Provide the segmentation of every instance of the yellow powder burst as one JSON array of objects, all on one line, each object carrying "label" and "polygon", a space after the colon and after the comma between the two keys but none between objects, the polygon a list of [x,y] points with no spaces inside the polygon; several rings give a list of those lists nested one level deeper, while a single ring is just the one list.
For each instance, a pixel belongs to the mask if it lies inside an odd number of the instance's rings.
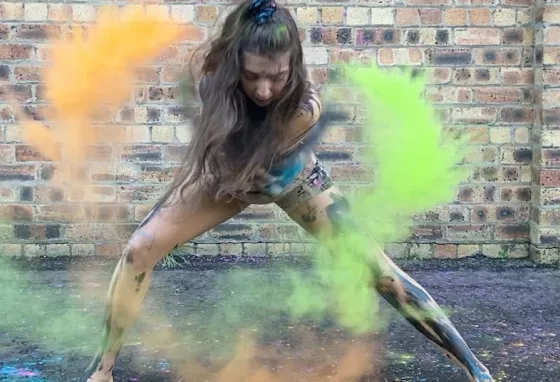
[{"label": "yellow powder burst", "polygon": [[54,123],[54,128],[49,128],[39,122],[31,121],[23,117],[23,139],[33,146],[49,159],[62,162],[57,164],[59,174],[69,168],[77,168],[85,159],[90,145],[100,143],[108,144],[123,141],[124,137],[121,128],[103,128],[95,124],[98,115],[102,113],[115,113],[120,104],[129,99],[133,90],[137,69],[159,56],[172,45],[184,38],[187,27],[176,24],[155,15],[149,15],[141,7],[135,6],[116,7],[112,5],[100,8],[96,22],[86,33],[80,26],[72,26],[71,33],[64,33],[59,36],[52,36],[52,62],[44,68],[43,77],[46,87],[45,96],[50,105],[44,117]]}]

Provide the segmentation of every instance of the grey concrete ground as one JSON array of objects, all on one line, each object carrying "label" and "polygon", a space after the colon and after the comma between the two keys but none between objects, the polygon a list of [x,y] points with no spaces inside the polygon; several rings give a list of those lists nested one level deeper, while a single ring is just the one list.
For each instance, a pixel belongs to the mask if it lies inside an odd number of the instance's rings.
[{"label": "grey concrete ground", "polygon": [[[343,367],[328,359],[329,350],[359,341],[327,319],[306,322],[307,329],[302,337],[303,325],[288,321],[285,299],[289,277],[283,266],[306,270],[307,264],[291,260],[276,262],[222,260],[213,262],[191,262],[175,270],[157,270],[141,319],[130,334],[115,373],[116,381],[203,381],[185,366],[188,360],[208,369],[220,369],[230,359],[241,329],[254,334],[263,348],[257,351],[259,366],[279,373],[288,359],[315,364],[297,372],[298,380],[312,380],[310,376],[319,369]],[[453,321],[473,349],[492,371],[497,381],[524,382],[560,381],[560,348],[559,339],[560,317],[560,269],[537,267],[526,261],[510,261],[474,258],[454,261],[401,262],[402,267],[426,288],[450,314]],[[0,381],[75,381],[90,360],[102,317],[104,297],[114,262],[109,261],[105,264],[48,260],[34,263],[17,263],[18,273],[5,273],[0,282],[3,298],[0,305]],[[375,350],[370,359],[376,369],[356,381],[466,381],[464,374],[449,362],[387,304],[382,302],[379,321],[390,323],[365,341]],[[318,340],[308,342],[312,332]],[[293,376],[284,382],[296,381]],[[223,382],[235,381],[226,377]]]}]

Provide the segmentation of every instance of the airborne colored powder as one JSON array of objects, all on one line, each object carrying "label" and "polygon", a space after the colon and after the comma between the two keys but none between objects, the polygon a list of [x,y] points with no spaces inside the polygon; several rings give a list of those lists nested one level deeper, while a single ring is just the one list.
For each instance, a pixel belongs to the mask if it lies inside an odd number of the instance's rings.
[{"label": "airborne colored powder", "polygon": [[364,333],[380,327],[382,323],[378,319],[378,299],[372,288],[374,282],[372,270],[377,268],[381,249],[388,243],[405,239],[410,235],[414,215],[428,211],[439,204],[453,201],[459,183],[467,177],[468,169],[459,166],[467,156],[466,137],[457,137],[445,134],[434,109],[421,97],[425,82],[420,78],[415,78],[408,72],[381,70],[374,65],[366,66],[348,64],[342,67],[352,91],[357,92],[368,106],[367,122],[362,131],[365,142],[363,161],[375,164],[375,184],[348,197],[350,212],[338,235],[322,239],[321,245],[314,257],[315,275],[330,292],[319,294],[309,292],[319,288],[307,279],[294,275],[295,292],[290,300],[293,313],[297,316],[316,315],[325,310],[333,310],[340,324],[357,333]]},{"label": "airborne colored powder", "polygon": [[[463,141],[445,135],[432,110],[421,98],[422,81],[401,73],[381,71],[377,68],[352,65],[345,68],[353,90],[362,94],[370,106],[368,121],[362,132],[372,144],[363,158],[376,164],[375,186],[350,197],[352,226],[346,226],[337,237],[325,238],[314,258],[313,278],[292,272],[292,285],[279,287],[266,282],[248,281],[244,273],[231,274],[235,284],[236,276],[244,281],[238,283],[239,294],[267,296],[251,300],[251,307],[275,314],[289,312],[294,320],[306,316],[320,320],[333,312],[340,325],[358,334],[364,334],[379,326],[376,294],[372,288],[372,270],[376,265],[377,254],[375,248],[408,236],[413,215],[452,199],[457,185],[466,173],[455,166],[464,158]],[[132,8],[106,7],[100,15],[97,24],[84,35],[76,28],[70,38],[55,39],[52,56],[53,64],[45,69],[44,76],[48,86],[46,96],[52,107],[46,118],[52,122],[52,128],[37,122],[24,121],[24,139],[49,158],[57,161],[56,183],[67,184],[70,179],[74,189],[77,184],[68,175],[84,161],[90,145],[124,143],[126,138],[119,126],[101,126],[95,123],[97,113],[114,113],[122,103],[128,99],[133,89],[135,69],[149,62],[184,37],[185,29]],[[229,295],[218,313],[225,317],[235,313],[242,314],[238,298]],[[56,327],[86,326],[77,312],[56,322]],[[84,338],[62,338],[58,344],[76,344]],[[367,362],[360,362],[351,375],[358,377],[360,369],[367,370]],[[236,331],[246,322],[240,319],[227,329]],[[269,306],[273,296],[289,304]],[[208,325],[217,330],[225,324],[215,321]],[[258,353],[250,341],[248,354]],[[19,275],[11,274],[20,285],[23,280]],[[237,356],[245,362],[243,348]],[[39,333],[51,333],[40,327]],[[52,326],[54,321],[44,320]],[[9,299],[5,306],[8,313]]]},{"label": "airborne colored powder", "polygon": [[[79,175],[81,167],[86,163],[93,146],[99,144],[108,145],[125,143],[127,138],[125,130],[116,125],[98,123],[100,114],[113,116],[120,106],[132,96],[138,69],[154,60],[172,45],[179,42],[188,35],[188,27],[177,24],[155,15],[149,15],[139,6],[106,6],[100,8],[96,22],[85,32],[81,26],[73,26],[70,33],[65,30],[62,34],[50,36],[50,63],[44,67],[41,76],[46,86],[45,97],[49,105],[43,117],[49,124],[29,120],[20,110],[21,127],[23,140],[57,165],[51,184],[62,190],[65,195],[86,194],[80,202],[91,206],[97,201],[85,192],[91,184],[88,178]],[[0,297],[0,326],[11,329],[20,336],[18,323],[29,322],[33,329],[29,334],[38,338],[45,338],[50,346],[82,346],[87,328],[93,317],[84,315],[75,309],[67,309],[64,313],[48,319],[38,312],[45,312],[50,305],[63,306],[80,305],[66,296],[58,296],[49,291],[39,290],[30,295],[28,285],[32,284],[28,276],[12,267],[3,259],[0,247],[0,279],[2,290]],[[6,242],[13,239],[13,233],[0,230],[0,241]],[[33,307],[36,314],[30,317],[20,306]],[[73,221],[72,209],[68,208],[67,221]],[[82,330],[83,336],[75,335]]]},{"label": "airborne colored powder", "polygon": [[[45,117],[53,125],[49,128],[38,122],[25,120],[23,124],[23,139],[36,148],[47,158],[57,162],[57,170],[54,183],[61,184],[72,180],[72,187],[77,188],[76,182],[81,180],[73,173],[85,162],[93,144],[107,144],[124,143],[127,137],[124,129],[109,123],[104,125],[98,122],[100,116],[114,115],[120,106],[131,98],[138,70],[158,57],[170,46],[181,41],[188,34],[189,28],[150,14],[135,6],[107,6],[100,8],[96,23],[85,32],[78,26],[72,28],[72,33],[64,33],[51,39],[52,43],[51,64],[45,67],[42,76],[47,85],[45,97],[49,104]],[[78,187],[86,187],[87,180],[80,183]]]}]

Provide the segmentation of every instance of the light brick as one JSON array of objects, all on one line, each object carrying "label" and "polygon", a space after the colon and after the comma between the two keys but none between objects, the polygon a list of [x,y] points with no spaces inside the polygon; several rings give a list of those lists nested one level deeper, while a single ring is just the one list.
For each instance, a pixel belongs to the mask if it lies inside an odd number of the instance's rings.
[{"label": "light brick", "polygon": [[342,24],[344,21],[344,8],[340,7],[326,7],[321,9],[321,19],[323,24],[329,25]]},{"label": "light brick", "polygon": [[326,48],[320,47],[305,47],[304,50],[305,62],[310,65],[324,65],[328,63],[328,52]]},{"label": "light brick", "polygon": [[70,246],[67,244],[47,244],[45,250],[46,255],[50,257],[58,257],[69,256],[70,254]]},{"label": "light brick", "polygon": [[348,8],[346,16],[347,24],[352,26],[361,25],[366,25],[370,23],[370,10],[365,8]]},{"label": "light brick", "polygon": [[296,13],[298,22],[303,25],[310,25],[317,24],[319,20],[319,16],[318,9],[314,7],[306,7],[304,8],[297,8]]},{"label": "light brick", "polygon": [[499,144],[504,143],[511,143],[511,135],[512,133],[511,128],[504,127],[506,128],[492,128],[489,130],[490,138],[490,142]]},{"label": "light brick", "polygon": [[371,8],[371,21],[372,25],[393,25],[395,21],[394,22],[395,15],[394,17],[395,10],[391,8]]},{"label": "light brick", "polygon": [[545,46],[543,49],[543,64],[548,65],[560,64],[560,47],[555,47]]},{"label": "light brick", "polygon": [[171,5],[171,19],[175,21],[186,22],[190,22],[194,21],[195,17],[195,7],[192,5]]},{"label": "light brick", "polygon": [[95,245],[93,244],[74,244],[72,245],[71,246],[71,250],[72,256],[82,257],[91,256],[95,255]]},{"label": "light brick", "polygon": [[560,45],[560,26],[556,26],[558,27],[547,27],[544,31],[544,44],[551,45]]},{"label": "light brick", "polygon": [[174,139],[175,131],[174,127],[170,126],[153,126],[152,129],[152,142],[157,143],[169,143],[173,141]]},{"label": "light brick", "polygon": [[456,44],[461,45],[500,45],[500,33],[499,29],[491,28],[466,28],[464,29],[456,29],[454,33],[454,40]]},{"label": "light brick", "polygon": [[44,21],[48,19],[48,8],[46,3],[29,3],[25,2],[24,5],[24,21]]},{"label": "light brick", "polygon": [[511,26],[516,24],[516,10],[511,8],[502,8],[494,10],[493,15],[493,21],[495,26]]},{"label": "light brick", "polygon": [[24,16],[24,4],[21,2],[2,2],[0,5],[0,18],[3,20],[21,20]]},{"label": "light brick", "polygon": [[72,17],[73,21],[80,22],[91,22],[95,20],[96,16],[96,9],[93,5],[87,4],[72,4]]},{"label": "light brick", "polygon": [[463,258],[472,256],[477,254],[480,253],[480,246],[475,244],[459,244],[457,247],[457,257],[459,258]]},{"label": "light brick", "polygon": [[170,13],[169,6],[162,4],[145,4],[146,14],[164,20],[168,20],[170,15],[168,14]]},{"label": "light brick", "polygon": [[543,20],[545,23],[554,24],[560,24],[560,6],[556,5],[547,5],[544,7],[543,16]]},{"label": "light brick", "polygon": [[20,257],[22,254],[22,245],[18,244],[0,244],[0,258],[3,257]]},{"label": "light brick", "polygon": [[72,9],[71,5],[62,3],[48,3],[48,19],[53,21],[66,22],[72,20]]}]

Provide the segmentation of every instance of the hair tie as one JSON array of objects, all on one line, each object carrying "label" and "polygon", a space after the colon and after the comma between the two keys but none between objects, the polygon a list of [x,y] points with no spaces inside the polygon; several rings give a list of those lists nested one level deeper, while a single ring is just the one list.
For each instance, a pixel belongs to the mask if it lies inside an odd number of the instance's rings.
[{"label": "hair tie", "polygon": [[276,10],[277,6],[275,0],[252,0],[249,11],[252,19],[259,25],[264,24],[268,22],[272,19],[273,15]]}]

